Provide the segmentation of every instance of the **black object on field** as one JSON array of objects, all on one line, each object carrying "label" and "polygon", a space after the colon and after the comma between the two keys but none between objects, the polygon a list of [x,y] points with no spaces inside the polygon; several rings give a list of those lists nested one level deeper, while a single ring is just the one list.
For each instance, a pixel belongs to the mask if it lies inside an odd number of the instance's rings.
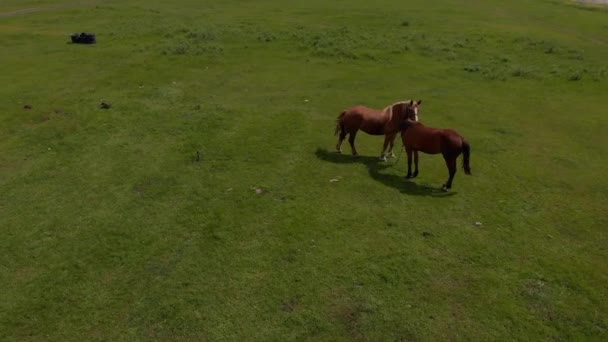
[{"label": "black object on field", "polygon": [[83,33],[75,33],[71,35],[71,37],[72,43],[81,44],[92,44],[96,43],[96,38],[95,34],[82,32]]}]

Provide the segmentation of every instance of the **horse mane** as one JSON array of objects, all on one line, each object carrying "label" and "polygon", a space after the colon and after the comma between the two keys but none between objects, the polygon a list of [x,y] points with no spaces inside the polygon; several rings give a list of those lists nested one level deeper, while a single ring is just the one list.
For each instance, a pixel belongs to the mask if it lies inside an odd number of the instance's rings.
[{"label": "horse mane", "polygon": [[393,116],[393,107],[397,105],[402,104],[406,105],[412,100],[406,100],[402,101],[396,102],[386,107],[382,110],[382,112],[388,114],[389,119],[391,119]]}]

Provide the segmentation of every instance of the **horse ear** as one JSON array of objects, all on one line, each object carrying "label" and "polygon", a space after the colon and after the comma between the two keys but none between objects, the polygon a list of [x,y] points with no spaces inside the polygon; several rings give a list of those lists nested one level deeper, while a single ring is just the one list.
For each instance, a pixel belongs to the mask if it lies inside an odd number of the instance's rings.
[{"label": "horse ear", "polygon": [[422,100],[418,100],[417,105],[420,105],[422,102]]},{"label": "horse ear", "polygon": [[409,104],[410,106],[413,105],[414,101],[412,100],[411,99]]}]

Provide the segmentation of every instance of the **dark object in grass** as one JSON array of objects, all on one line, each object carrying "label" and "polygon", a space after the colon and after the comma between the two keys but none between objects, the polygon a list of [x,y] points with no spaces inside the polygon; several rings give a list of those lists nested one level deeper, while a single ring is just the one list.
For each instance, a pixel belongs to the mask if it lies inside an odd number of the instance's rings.
[{"label": "dark object in grass", "polygon": [[200,161],[200,153],[198,150],[196,153],[196,160],[195,158],[196,162],[198,162]]},{"label": "dark object in grass", "polygon": [[27,110],[31,110],[32,108],[32,106],[30,105],[24,105],[23,109]]},{"label": "dark object in grass", "polygon": [[96,38],[95,34],[82,32],[83,33],[75,33],[71,35],[71,39],[72,43],[79,44],[92,44],[96,43]]},{"label": "dark object in grass", "polygon": [[104,102],[102,101],[99,107],[102,109],[107,109],[111,108],[111,104],[109,103]]},{"label": "dark object in grass", "polygon": [[423,237],[427,238],[428,237],[433,237],[434,235],[433,233],[427,232],[426,231],[422,233]]}]

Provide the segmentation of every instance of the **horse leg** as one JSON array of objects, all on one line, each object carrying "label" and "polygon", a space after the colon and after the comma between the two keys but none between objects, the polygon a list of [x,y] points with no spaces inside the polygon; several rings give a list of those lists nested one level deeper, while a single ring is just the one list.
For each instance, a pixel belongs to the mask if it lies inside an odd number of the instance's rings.
[{"label": "horse leg", "polygon": [[415,169],[413,174],[412,177],[413,178],[417,177],[418,173],[419,173],[418,164],[419,157],[418,155],[418,151],[414,151],[414,161]]},{"label": "horse leg", "polygon": [[387,149],[388,144],[389,146],[390,136],[391,135],[385,135],[385,137],[384,141],[383,146],[380,157],[380,160],[384,161],[388,161],[387,160],[385,152]]},{"label": "horse leg", "polygon": [[358,154],[355,147],[354,143],[357,132],[357,130],[356,130],[349,132],[349,141],[352,151],[353,156],[357,156]]},{"label": "horse leg", "polygon": [[411,169],[412,163],[412,152],[414,152],[410,149],[406,148],[407,157],[408,161],[408,172],[406,176],[406,179],[412,178],[412,173]]},{"label": "horse leg", "polygon": [[444,154],[444,158],[449,172],[449,177],[447,183],[442,186],[442,190],[447,191],[451,188],[453,180],[454,177],[457,169],[456,165],[456,161],[457,157],[451,156],[453,155]]},{"label": "horse leg", "polygon": [[394,147],[394,142],[396,135],[397,134],[393,134],[390,139],[389,146],[389,150],[387,154],[392,158],[394,158],[396,157],[393,149]]},{"label": "horse leg", "polygon": [[336,148],[338,152],[338,153],[342,153],[342,151],[341,146],[345,138],[347,133],[346,132],[343,128],[340,132],[339,137],[338,144],[337,142]]}]

